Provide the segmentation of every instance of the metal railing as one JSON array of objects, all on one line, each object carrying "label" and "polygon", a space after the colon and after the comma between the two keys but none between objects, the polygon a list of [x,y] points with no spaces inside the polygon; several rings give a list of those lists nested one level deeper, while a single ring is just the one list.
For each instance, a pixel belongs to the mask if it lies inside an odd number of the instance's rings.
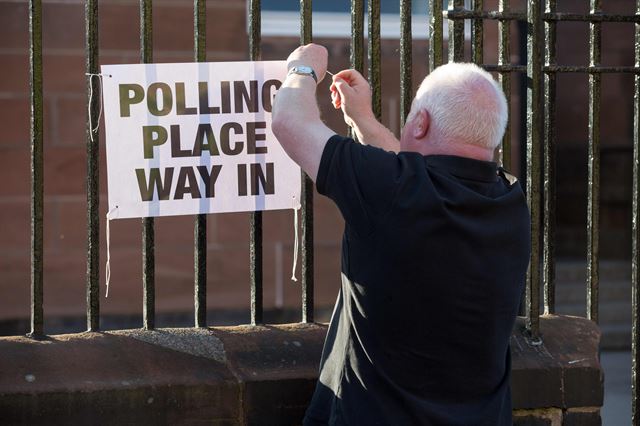
[{"label": "metal railing", "polygon": [[[464,0],[449,0],[448,10],[443,10],[442,1],[431,1],[429,6],[431,30],[428,63],[431,70],[444,62],[444,18],[448,25],[448,61],[462,61],[465,57],[465,19],[471,22],[470,60],[497,74],[499,82],[509,101],[511,97],[511,72],[524,73],[526,77],[526,191],[532,219],[531,240],[532,249],[525,294],[526,327],[532,344],[540,343],[539,317],[541,304],[545,314],[555,313],[554,245],[555,237],[556,170],[555,117],[556,77],[558,73],[587,73],[589,78],[588,200],[587,205],[587,317],[598,322],[600,106],[602,73],[634,73],[632,236],[632,404],[632,422],[640,424],[640,378],[638,374],[640,327],[638,322],[639,296],[640,229],[640,0],[636,0],[635,15],[614,15],[601,13],[601,0],[590,0],[590,12],[585,14],[558,13],[555,0],[527,0],[527,12],[512,12],[508,0],[499,0],[498,11],[484,11],[483,0],[472,0],[470,9],[464,8]],[[43,337],[43,171],[42,14],[41,0],[29,0],[31,112],[31,337]],[[98,122],[99,91],[90,74],[98,74],[98,0],[85,0],[88,116],[87,125],[87,247],[86,298],[87,330],[100,331],[98,286],[99,278],[99,200],[98,183],[99,133],[92,123]],[[302,173],[302,322],[314,322],[313,295],[313,182]],[[601,61],[601,26],[603,22],[635,23],[635,66],[602,66]],[[556,24],[562,21],[589,22],[590,61],[588,66],[557,65],[556,60]],[[197,215],[194,228],[194,327],[207,327],[206,298],[207,288],[206,250],[207,232],[205,215]],[[250,215],[250,248],[251,324],[263,323],[263,282],[262,213],[255,212]],[[153,330],[155,321],[155,289],[154,220],[146,217],[142,220],[143,298],[143,328]],[[373,111],[381,118],[380,0],[368,0],[368,73],[372,88]],[[408,114],[412,98],[412,73],[411,0],[400,0],[401,23],[400,52],[401,122]],[[364,0],[351,0],[351,66],[361,72],[364,67]],[[153,61],[152,30],[152,0],[140,0],[140,61],[146,64]],[[510,21],[521,21],[527,24],[527,66],[510,63]],[[206,61],[205,0],[194,0],[194,60]],[[259,60],[261,56],[260,20],[261,0],[249,0],[249,60]],[[485,20],[498,20],[498,64],[485,64],[483,56],[483,25]],[[312,41],[311,0],[300,0],[301,44]],[[511,167],[510,124],[497,156],[507,169]],[[540,301],[540,284],[544,295]]]}]

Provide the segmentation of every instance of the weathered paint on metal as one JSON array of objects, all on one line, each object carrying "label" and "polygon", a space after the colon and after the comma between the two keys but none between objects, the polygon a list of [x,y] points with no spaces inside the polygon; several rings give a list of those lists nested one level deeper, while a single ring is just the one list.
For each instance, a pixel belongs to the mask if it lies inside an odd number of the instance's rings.
[{"label": "weathered paint on metal", "polygon": [[449,4],[447,16],[449,17],[448,24],[449,35],[448,42],[448,58],[449,62],[462,62],[464,59],[464,19],[453,19],[454,15],[451,15],[451,12],[459,11],[464,9],[464,0],[449,0]]},{"label": "weathered paint on metal", "polygon": [[[589,132],[588,155],[588,188],[587,211],[587,317],[597,323],[598,319],[599,261],[599,196],[600,174],[600,109],[601,87],[601,74],[589,74],[589,102],[588,125]],[[590,49],[590,66],[599,66],[601,59],[601,22],[593,21],[589,23],[590,29],[589,43]],[[601,10],[601,0],[590,0],[591,14],[599,14]]]},{"label": "weathered paint on metal", "polygon": [[538,343],[540,339],[539,330],[540,298],[539,294],[540,274],[539,268],[540,258],[540,167],[542,120],[542,98],[541,93],[542,71],[541,55],[542,49],[540,0],[528,0],[527,5],[528,24],[527,41],[527,96],[526,101],[527,113],[526,136],[526,154],[527,174],[526,178],[527,200],[531,215],[531,255],[527,278],[525,295],[526,307],[526,328],[532,342]]},{"label": "weathered paint on metal", "polygon": [[[302,280],[301,304],[302,315],[301,322],[306,323],[314,322],[314,256],[313,209],[313,180],[302,171],[302,192],[301,196],[302,200],[301,212],[302,218],[301,270]],[[301,28],[301,44],[309,44],[312,40],[312,0],[300,0]]]},{"label": "weathered paint on metal", "polygon": [[[510,65],[510,20],[501,19],[498,23],[499,38],[498,39],[498,66]],[[499,163],[507,170],[511,170],[511,119],[509,119],[506,126],[505,133],[503,137],[501,145],[499,149],[498,158]],[[507,104],[507,112],[511,110],[511,76],[510,72],[499,72],[498,76],[498,80],[506,98]],[[500,12],[508,12],[510,8],[509,0],[500,0],[498,6]]]},{"label": "weathered paint on metal", "polygon": [[429,8],[430,17],[429,26],[430,35],[429,52],[429,72],[432,71],[443,63],[443,17],[442,2],[438,1],[429,1]]},{"label": "weathered paint on metal", "polygon": [[[631,271],[632,293],[632,327],[631,350],[632,354],[631,377],[632,399],[631,415],[632,425],[640,425],[640,376],[637,371],[640,366],[640,259],[640,75],[636,74],[634,78],[633,145],[633,171],[632,194],[632,254]],[[634,66],[640,69],[640,23],[636,23],[634,45],[635,61]],[[640,0],[636,0],[636,15],[640,15]]]},{"label": "weathered paint on metal", "polygon": [[31,275],[30,324],[30,337],[37,338],[44,336],[43,298],[43,202],[43,94],[42,39],[42,9],[41,0],[29,0],[29,36],[30,48],[29,52],[30,70],[30,97],[31,107],[30,124],[31,158],[31,258],[30,271]]},{"label": "weathered paint on metal", "polygon": [[[556,222],[556,159],[555,126],[556,78],[554,71],[544,73],[544,140],[543,203],[543,249],[542,270],[544,315],[555,313],[555,242],[556,236],[555,232]],[[556,64],[556,23],[548,20],[544,25],[545,49],[545,65]],[[556,0],[546,0],[545,11],[554,13],[556,9]]]},{"label": "weathered paint on metal", "polygon": [[[206,215],[200,214],[195,216],[194,227],[194,327],[207,327],[207,224]],[[206,62],[206,0],[194,0],[194,58],[196,62]]]},{"label": "weathered paint on metal", "polygon": [[[262,212],[257,211],[250,214],[250,288],[251,324],[255,325],[263,323],[263,244],[262,221]],[[249,59],[253,61],[260,60],[261,54],[261,0],[250,0],[249,9]]]},{"label": "weathered paint on metal", "polygon": [[[155,235],[154,218],[142,218],[142,272],[143,294],[143,328],[152,330],[155,326]],[[142,63],[153,63],[153,31],[152,0],[140,0],[139,6],[140,10],[140,59]]]},{"label": "weathered paint on metal", "polygon": [[[99,319],[99,219],[99,133],[95,124],[98,120],[98,115],[100,99],[100,94],[98,84],[94,84],[94,77],[89,75],[87,79],[87,93],[89,110],[86,133],[87,155],[87,257],[86,284],[87,318],[87,331],[96,331],[100,330]],[[98,63],[99,56],[98,31],[98,0],[86,0],[85,7],[86,66],[87,74],[99,74]]]},{"label": "weathered paint on metal", "polygon": [[[472,62],[476,64],[483,64],[483,33],[484,35],[483,20],[480,18],[474,18],[471,22],[471,54]],[[473,0],[473,9],[475,13],[481,13],[483,10],[483,0]]]},{"label": "weathered paint on metal", "polygon": [[411,17],[412,8],[411,5],[411,0],[401,0],[400,5],[400,17],[401,21],[400,36],[400,94],[401,98],[400,103],[400,121],[403,127],[410,110],[413,95],[412,84],[412,40]]},{"label": "weathered paint on metal", "polygon": [[380,26],[380,0],[368,0],[368,33],[369,37],[368,50],[368,62],[369,66],[368,73],[368,77],[372,92],[372,109],[377,119],[380,120],[382,115],[381,100],[381,49]]}]

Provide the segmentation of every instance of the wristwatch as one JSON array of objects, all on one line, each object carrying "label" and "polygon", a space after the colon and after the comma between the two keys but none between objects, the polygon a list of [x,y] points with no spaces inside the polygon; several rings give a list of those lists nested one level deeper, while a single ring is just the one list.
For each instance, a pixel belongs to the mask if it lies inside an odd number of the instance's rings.
[{"label": "wristwatch", "polygon": [[299,65],[301,66],[295,66],[290,69],[287,75],[288,76],[292,74],[307,75],[312,77],[316,83],[317,85],[318,80],[315,72],[311,67],[307,66]]}]

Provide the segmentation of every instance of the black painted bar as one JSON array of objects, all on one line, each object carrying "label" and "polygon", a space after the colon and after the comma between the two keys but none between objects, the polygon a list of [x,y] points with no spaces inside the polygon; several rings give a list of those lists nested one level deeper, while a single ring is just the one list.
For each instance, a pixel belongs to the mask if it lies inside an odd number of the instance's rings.
[{"label": "black painted bar", "polygon": [[[263,323],[263,245],[262,222],[262,212],[256,211],[250,214],[250,278],[251,300],[251,324],[255,325]],[[249,11],[249,59],[253,61],[260,61],[261,51],[260,45],[261,39],[261,4],[260,0],[250,0]]]},{"label": "black painted bar", "polygon": [[368,0],[368,62],[369,66],[368,71],[368,77],[372,92],[372,109],[377,119],[381,120],[382,109],[381,104],[381,50],[380,27],[380,0]]},{"label": "black painted bar", "polygon": [[526,328],[533,343],[540,343],[539,330],[540,298],[539,290],[540,280],[540,272],[538,266],[540,262],[540,166],[540,146],[542,126],[542,105],[541,98],[542,65],[541,61],[542,45],[540,13],[540,0],[528,0],[527,6],[528,22],[527,43],[527,100],[526,152],[527,174],[526,178],[527,200],[531,215],[531,255],[527,278],[525,295],[526,313]]},{"label": "black painted bar", "polygon": [[[194,227],[194,327],[207,327],[207,218],[205,214],[199,214],[195,216]],[[206,61],[206,0],[194,0],[194,58],[196,62],[202,62]]]},{"label": "black painted bar", "polygon": [[[556,158],[555,125],[556,79],[556,73],[552,71],[544,73],[544,161],[543,192],[544,196],[543,223],[543,252],[542,269],[544,314],[555,314],[555,242],[556,236],[555,232],[556,224]],[[544,22],[545,50],[545,65],[556,64],[556,23],[552,21]],[[546,12],[554,13],[556,9],[556,0],[546,0]]]},{"label": "black painted bar", "polygon": [[[600,114],[601,74],[589,74],[589,109],[588,178],[587,223],[587,317],[597,323],[598,319],[599,262],[599,196],[600,174]],[[593,21],[590,25],[590,66],[599,66],[601,59],[601,22]],[[591,13],[596,14],[600,13],[601,7],[601,0],[590,0]]]},{"label": "black painted bar", "polygon": [[[502,19],[498,23],[499,38],[498,39],[498,66],[510,65],[510,21]],[[511,119],[508,119],[501,146],[499,147],[498,159],[499,163],[507,170],[511,170]],[[507,104],[507,112],[511,110],[511,77],[510,72],[499,72],[498,76],[498,80],[506,98]],[[499,0],[499,12],[508,12],[510,8],[509,0]]]},{"label": "black painted bar", "polygon": [[[313,221],[314,217],[313,212],[313,180],[302,171],[302,192],[301,196],[302,200],[301,212],[302,218],[302,254],[301,259],[302,291],[301,295],[302,299],[302,323],[312,323],[314,320],[314,244]],[[301,26],[301,44],[309,44],[312,40],[312,0],[300,0]]]},{"label": "black painted bar", "polygon": [[[460,19],[449,19],[448,24],[449,33],[448,46],[448,58],[449,62],[460,62],[464,61],[464,20]],[[449,7],[448,12],[453,12],[457,10],[462,10],[464,7],[464,0],[449,0]]]},{"label": "black painted bar", "polygon": [[[87,155],[87,257],[86,284],[87,322],[87,331],[99,331],[100,327],[99,322],[99,217],[99,134],[97,127],[100,98],[99,83],[94,75],[89,75],[87,79],[87,93],[89,110],[86,133]],[[98,63],[98,0],[87,0],[85,4],[86,68],[86,74],[99,74]]]},{"label": "black painted bar", "polygon": [[42,40],[42,9],[41,0],[29,0],[30,83],[30,99],[31,105],[30,128],[31,152],[31,258],[30,271],[31,275],[30,324],[30,336],[36,338],[44,336],[43,299],[43,146],[43,127]]},{"label": "black painted bar", "polygon": [[[634,78],[634,89],[633,136],[633,161],[632,204],[632,259],[631,270],[632,292],[632,306],[631,371],[632,406],[631,418],[633,426],[640,424],[640,377],[638,370],[640,363],[640,257],[640,75],[636,74]],[[635,67],[640,68],[640,23],[635,23]],[[636,0],[636,14],[640,16],[640,0]]]},{"label": "black painted bar", "polygon": [[[471,54],[472,62],[476,64],[483,64],[483,32],[484,34],[483,21],[481,18],[474,18],[471,22]],[[473,0],[473,8],[475,13],[481,13],[483,10],[483,0]]]},{"label": "black painted bar", "polygon": [[443,18],[442,1],[429,1],[430,24],[429,57],[429,72],[433,71],[434,69],[443,64]]},{"label": "black painted bar", "polygon": [[400,36],[400,94],[401,98],[400,103],[400,119],[401,127],[403,126],[411,108],[412,96],[412,39],[411,16],[412,9],[411,0],[401,0],[400,5],[400,17],[401,21]]},{"label": "black painted bar", "polygon": [[[143,292],[143,328],[152,330],[155,326],[155,238],[154,217],[142,218],[142,270]],[[142,63],[153,63],[153,55],[152,0],[140,0],[140,59]]]}]

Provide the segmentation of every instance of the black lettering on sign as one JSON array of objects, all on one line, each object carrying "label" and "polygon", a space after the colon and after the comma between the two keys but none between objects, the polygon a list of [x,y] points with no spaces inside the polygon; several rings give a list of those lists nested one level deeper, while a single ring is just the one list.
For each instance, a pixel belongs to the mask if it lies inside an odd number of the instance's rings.
[{"label": "black lettering on sign", "polygon": [[262,106],[265,111],[270,113],[272,110],[272,103],[276,93],[272,94],[274,88],[276,92],[281,86],[282,82],[276,79],[266,80],[262,87]]},{"label": "black lettering on sign", "polygon": [[241,113],[245,111],[243,105],[246,104],[249,112],[253,113],[258,112],[258,84],[257,80],[251,80],[249,83],[249,93],[244,81],[234,81],[234,93],[235,113]]},{"label": "black lettering on sign", "polygon": [[231,113],[231,104],[230,85],[230,81],[220,81],[221,89],[221,99],[222,113]]},{"label": "black lettering on sign", "polygon": [[[260,187],[262,187],[263,193],[267,195],[273,194],[275,193],[274,170],[274,163],[266,163],[266,176],[261,163],[253,163],[248,165],[250,174],[250,195],[260,195]],[[238,196],[246,196],[248,191],[247,178],[247,164],[238,164],[237,168],[238,180]]]},{"label": "black lettering on sign", "polygon": [[132,104],[136,104],[141,102],[144,98],[144,88],[137,84],[120,84],[119,87],[120,111],[120,117],[130,117],[130,108]]},{"label": "black lettering on sign", "polygon": [[227,122],[221,127],[220,134],[220,145],[222,152],[226,155],[237,155],[241,153],[244,145],[243,141],[236,141],[233,149],[230,144],[230,137],[229,133],[232,128],[236,135],[243,134],[243,130],[242,126],[238,123],[232,122]]},{"label": "black lettering on sign", "polygon": [[[147,104],[149,112],[153,115],[158,116],[164,116],[169,114],[172,108],[173,102],[173,95],[170,86],[165,83],[157,82],[149,85],[147,92]],[[161,91],[162,107],[159,106],[158,99],[158,91]]]},{"label": "black lettering on sign", "polygon": [[198,127],[195,139],[194,144],[192,155],[195,156],[201,156],[203,150],[208,150],[211,155],[219,155],[219,151],[216,142],[214,134],[210,123],[201,123]]},{"label": "black lettering on sign", "polygon": [[176,95],[176,115],[193,115],[197,114],[197,107],[186,107],[185,92],[185,83],[181,82],[177,82],[175,85]]},{"label": "black lettering on sign", "polygon": [[210,107],[209,103],[208,82],[198,82],[199,102],[199,110],[200,114],[216,114],[220,113],[220,108],[217,106]]},{"label": "black lettering on sign", "polygon": [[143,138],[143,146],[144,158],[147,159],[153,158],[153,147],[158,146],[164,144],[167,140],[167,130],[161,126],[154,125],[152,126],[142,126]]},{"label": "black lettering on sign", "polygon": [[180,168],[180,170],[174,196],[174,199],[183,199],[185,193],[190,193],[192,199],[201,198],[201,195],[197,184],[197,180],[193,168],[189,166],[185,166]]},{"label": "black lettering on sign", "polygon": [[266,129],[266,122],[247,122],[247,154],[267,154],[267,146],[257,146],[257,141],[265,141],[267,136],[263,133],[257,133],[256,130],[259,129]]},{"label": "black lettering on sign", "polygon": [[171,156],[174,158],[187,157],[191,156],[191,151],[187,149],[185,150],[181,149],[180,140],[180,125],[170,125],[171,139]]},{"label": "black lettering on sign", "polygon": [[168,200],[170,193],[172,180],[174,169],[172,166],[164,169],[164,180],[160,176],[160,168],[151,168],[149,171],[149,180],[146,179],[145,169],[137,169],[135,170],[142,201],[149,201],[153,200],[154,192],[158,194],[158,200]]},{"label": "black lettering on sign", "polygon": [[211,173],[209,173],[206,166],[197,166],[197,169],[204,183],[205,187],[205,195],[207,198],[211,198],[215,197],[215,184],[220,173],[222,165],[213,165],[211,171]]}]

